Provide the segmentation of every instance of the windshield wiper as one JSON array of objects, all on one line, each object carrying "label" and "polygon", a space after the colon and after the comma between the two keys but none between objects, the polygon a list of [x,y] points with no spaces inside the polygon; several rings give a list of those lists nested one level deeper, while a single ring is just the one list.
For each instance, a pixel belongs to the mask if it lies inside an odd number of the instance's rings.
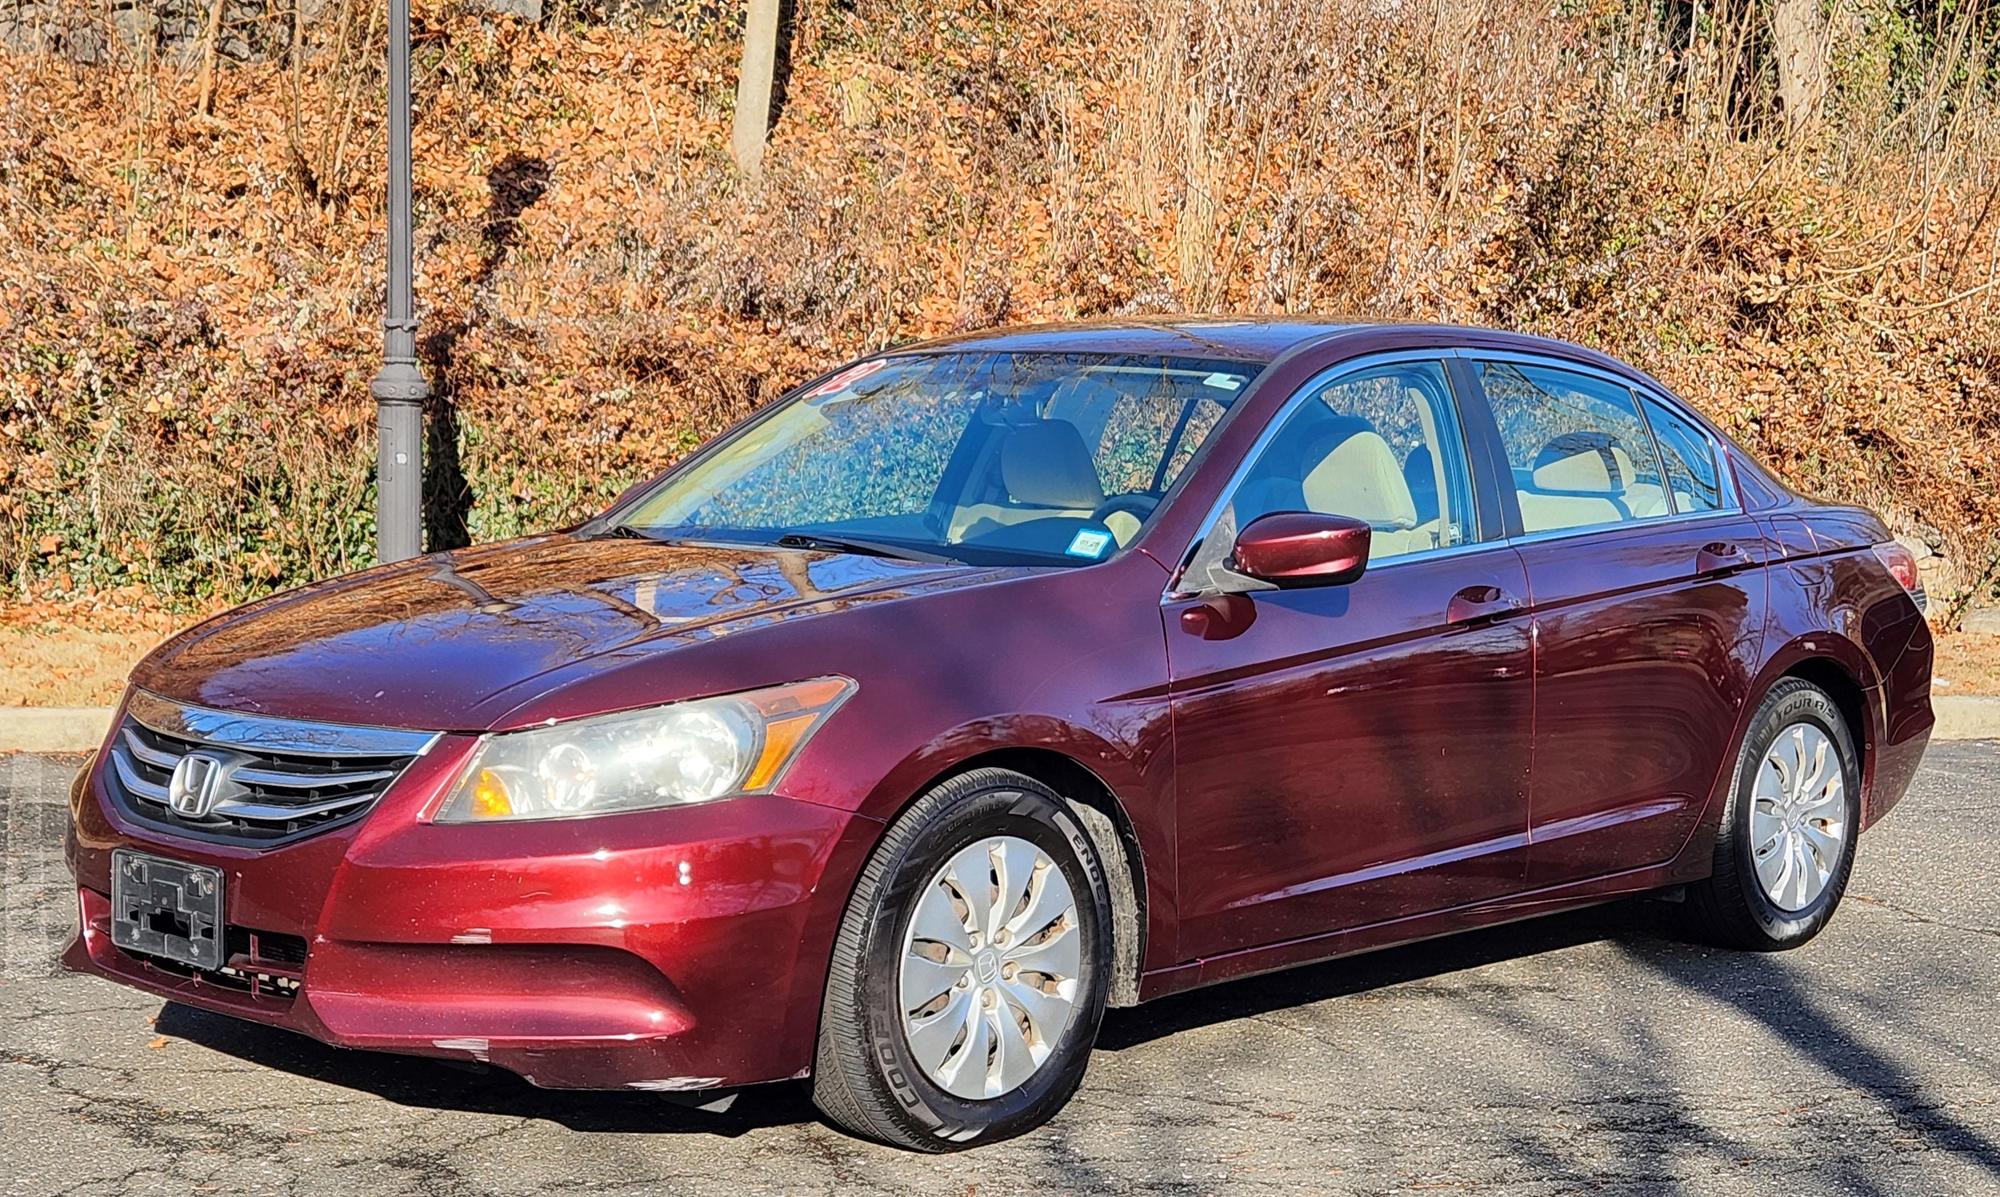
[{"label": "windshield wiper", "polygon": [[875,541],[825,536],[807,533],[786,533],[772,542],[779,547],[827,551],[933,563],[946,563],[953,559],[938,554],[926,552],[912,547]]}]

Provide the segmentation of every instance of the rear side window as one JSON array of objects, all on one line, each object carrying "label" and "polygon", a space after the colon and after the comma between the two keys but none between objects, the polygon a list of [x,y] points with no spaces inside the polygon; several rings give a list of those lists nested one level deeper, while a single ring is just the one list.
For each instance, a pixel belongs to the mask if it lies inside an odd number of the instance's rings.
[{"label": "rear side window", "polygon": [[1713,445],[1697,426],[1659,402],[1646,397],[1644,408],[1662,456],[1674,508],[1681,513],[1713,511],[1722,508],[1722,498],[1719,472]]},{"label": "rear side window", "polygon": [[1560,369],[1506,362],[1483,362],[1477,367],[1506,451],[1525,534],[1622,523],[1672,514],[1659,457],[1631,390],[1609,380]]}]

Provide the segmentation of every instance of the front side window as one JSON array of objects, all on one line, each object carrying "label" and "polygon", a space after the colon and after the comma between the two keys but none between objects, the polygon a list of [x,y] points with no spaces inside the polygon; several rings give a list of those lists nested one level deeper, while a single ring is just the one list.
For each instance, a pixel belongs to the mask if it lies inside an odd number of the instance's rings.
[{"label": "front side window", "polygon": [[1201,444],[1260,368],[1242,362],[1098,354],[963,352],[872,359],[788,398],[688,468],[672,474],[617,521],[639,535],[736,543],[776,543],[785,538],[845,543],[863,551],[998,564],[1085,564],[1106,558],[1136,537]]},{"label": "front side window", "polygon": [[1630,389],[1608,380],[1567,370],[1508,362],[1482,362],[1476,367],[1504,445],[1525,534],[1613,524],[1671,514],[1658,454]]},{"label": "front side window", "polygon": [[1675,411],[1649,397],[1644,400],[1645,411],[1661,453],[1675,511],[1680,513],[1701,512],[1719,510],[1723,504],[1720,476],[1713,444],[1698,427]]},{"label": "front side window", "polygon": [[1189,566],[1197,588],[1223,587],[1225,566],[1237,532],[1262,515],[1298,511],[1349,516],[1372,526],[1370,563],[1428,552],[1464,543],[1475,536],[1469,475],[1446,372],[1439,362],[1421,361],[1368,366],[1320,385],[1295,407],[1249,467]]}]

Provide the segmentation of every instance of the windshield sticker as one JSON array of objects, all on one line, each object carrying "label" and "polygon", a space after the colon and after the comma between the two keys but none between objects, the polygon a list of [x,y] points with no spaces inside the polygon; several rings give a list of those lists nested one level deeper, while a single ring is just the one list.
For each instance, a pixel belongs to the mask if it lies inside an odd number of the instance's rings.
[{"label": "windshield sticker", "polygon": [[889,363],[888,359],[879,358],[862,362],[838,373],[809,392],[806,398],[816,398],[834,394],[850,387],[855,383],[884,368]]},{"label": "windshield sticker", "polygon": [[1231,391],[1236,391],[1242,386],[1243,380],[1242,376],[1217,372],[1209,374],[1202,382],[1209,387]]},{"label": "windshield sticker", "polygon": [[1110,532],[1101,530],[1081,529],[1075,535],[1065,551],[1069,555],[1095,560],[1102,557],[1112,544],[1113,538]]}]

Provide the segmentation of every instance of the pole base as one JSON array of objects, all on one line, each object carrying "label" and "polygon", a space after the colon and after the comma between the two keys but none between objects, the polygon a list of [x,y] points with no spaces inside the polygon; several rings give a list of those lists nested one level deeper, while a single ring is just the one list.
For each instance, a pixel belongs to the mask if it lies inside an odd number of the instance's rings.
[{"label": "pole base", "polygon": [[369,388],[377,400],[378,449],[377,462],[377,561],[389,563],[418,555],[422,550],[421,514],[423,405],[430,392],[424,376],[412,361],[386,361]]}]

